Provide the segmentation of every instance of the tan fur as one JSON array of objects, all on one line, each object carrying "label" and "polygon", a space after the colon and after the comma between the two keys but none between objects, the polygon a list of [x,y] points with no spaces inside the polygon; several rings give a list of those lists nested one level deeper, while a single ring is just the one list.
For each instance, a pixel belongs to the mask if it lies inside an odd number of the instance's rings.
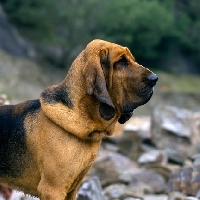
[{"label": "tan fur", "polygon": [[[91,167],[96,156],[102,139],[106,136],[112,135],[115,129],[115,125],[122,114],[124,114],[124,108],[135,103],[136,107],[149,98],[152,91],[152,87],[148,86],[144,79],[148,75],[152,74],[152,72],[135,62],[134,58],[128,49],[119,45],[100,40],[93,40],[81,53],[73,63],[65,79],[59,85],[55,85],[48,88],[42,93],[40,98],[41,108],[37,113],[27,115],[24,122],[26,133],[26,141],[28,149],[26,156],[27,164],[26,168],[20,178],[5,178],[0,180],[7,184],[34,195],[38,195],[41,200],[65,200],[74,200],[76,195],[77,190],[80,185],[83,178]],[[55,91],[61,91],[61,95],[68,92],[68,97],[72,104],[68,106],[60,100]],[[121,66],[116,64],[124,55],[128,62],[127,66]],[[139,91],[144,93],[138,96]],[[15,108],[16,112],[21,108]]]}]

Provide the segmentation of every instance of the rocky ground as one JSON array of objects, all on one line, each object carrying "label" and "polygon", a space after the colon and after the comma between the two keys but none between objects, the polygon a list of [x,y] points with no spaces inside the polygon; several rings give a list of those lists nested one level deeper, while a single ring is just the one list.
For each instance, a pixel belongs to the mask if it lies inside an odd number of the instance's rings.
[{"label": "rocky ground", "polygon": [[200,198],[200,149],[199,147],[200,141],[199,137],[200,133],[200,113],[171,106],[157,106],[154,110],[151,116],[135,117],[128,121],[124,126],[118,125],[114,136],[106,139],[103,143],[93,167],[90,171],[79,191],[78,200],[86,199],[89,200],[95,199],[100,200],[173,200],[195,200]]},{"label": "rocky ground", "polygon": [[[117,124],[114,136],[107,138],[103,141],[97,157],[92,168],[84,180],[78,192],[77,200],[196,200],[200,198],[200,138],[200,112],[195,112],[177,107],[164,105],[155,107],[151,116],[137,116],[133,117],[124,125]],[[4,94],[0,96],[0,105],[6,104],[10,103]]]}]

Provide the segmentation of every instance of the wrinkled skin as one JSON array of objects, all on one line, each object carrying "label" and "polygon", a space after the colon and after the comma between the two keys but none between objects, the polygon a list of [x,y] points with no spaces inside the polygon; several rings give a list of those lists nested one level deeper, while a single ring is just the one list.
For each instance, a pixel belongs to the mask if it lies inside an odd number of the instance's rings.
[{"label": "wrinkled skin", "polygon": [[153,93],[153,86],[156,84],[157,76],[147,69],[137,63],[128,48],[112,43],[100,40],[94,40],[80,53],[73,63],[66,77],[60,84],[51,86],[45,89],[41,94],[40,99],[28,101],[16,105],[0,106],[0,182],[29,194],[39,196],[41,200],[74,200],[79,186],[82,180],[92,165],[97,154],[100,145],[103,138],[114,133],[116,122],[124,123],[133,115],[133,110],[147,102],[151,97]]}]

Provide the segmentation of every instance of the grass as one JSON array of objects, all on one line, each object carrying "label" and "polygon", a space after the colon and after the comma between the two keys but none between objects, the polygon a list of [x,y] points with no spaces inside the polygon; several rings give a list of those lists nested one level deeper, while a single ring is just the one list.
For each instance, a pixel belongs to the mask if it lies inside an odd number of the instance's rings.
[{"label": "grass", "polygon": [[195,92],[200,92],[200,76],[196,75],[186,74],[172,74],[161,72],[157,72],[156,74],[158,75],[159,79],[157,86],[161,93],[162,92],[169,92],[167,91],[176,92],[192,92],[197,93]]}]

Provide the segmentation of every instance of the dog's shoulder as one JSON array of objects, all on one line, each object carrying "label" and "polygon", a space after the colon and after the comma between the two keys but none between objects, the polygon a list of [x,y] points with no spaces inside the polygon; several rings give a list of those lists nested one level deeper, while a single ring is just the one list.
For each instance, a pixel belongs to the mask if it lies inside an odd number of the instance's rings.
[{"label": "dog's shoulder", "polygon": [[40,108],[41,106],[39,100],[30,100],[16,105],[8,105],[0,106],[0,133],[4,134],[2,133],[8,134],[8,132],[16,130],[16,131],[23,127],[23,122],[28,113],[32,114],[36,113]]},{"label": "dog's shoulder", "polygon": [[[29,114],[33,115],[37,113],[40,109],[41,106],[39,100],[31,100],[15,105],[10,105],[0,106],[0,174],[9,175],[10,174],[17,173],[18,175],[17,169],[20,164],[18,161],[23,161],[23,159],[20,159],[25,155],[26,149],[26,131],[24,125],[24,121],[27,115]],[[16,169],[11,169],[14,167]]]}]

